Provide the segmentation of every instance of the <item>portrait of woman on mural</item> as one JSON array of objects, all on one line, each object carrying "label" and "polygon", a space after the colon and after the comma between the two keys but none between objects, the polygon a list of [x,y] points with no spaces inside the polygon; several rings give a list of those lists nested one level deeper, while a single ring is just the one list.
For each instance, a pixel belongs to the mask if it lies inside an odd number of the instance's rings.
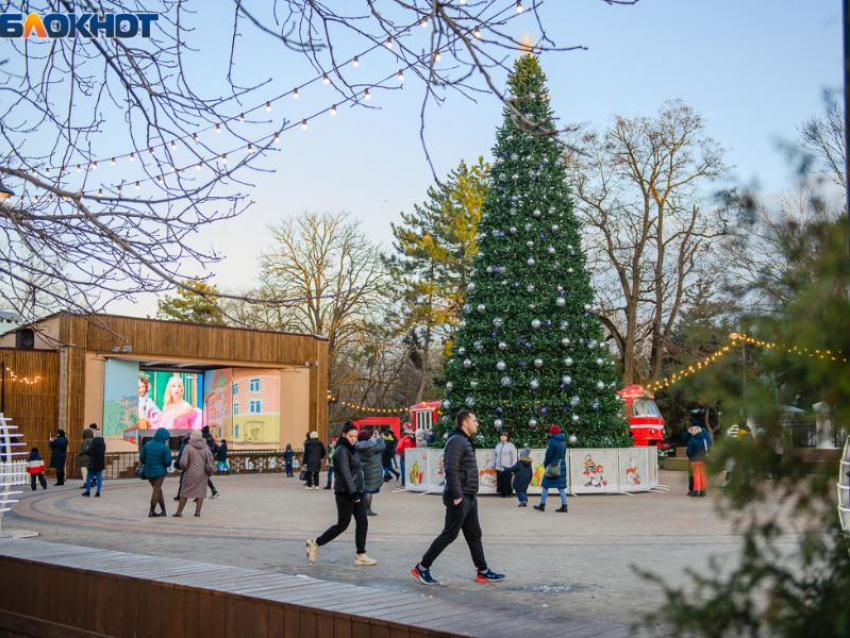
[{"label": "portrait of woman on mural", "polygon": [[154,427],[163,427],[167,429],[201,429],[203,425],[202,410],[194,407],[184,399],[184,385],[181,377],[175,374],[169,380],[166,386],[162,412],[158,424],[154,423]]}]

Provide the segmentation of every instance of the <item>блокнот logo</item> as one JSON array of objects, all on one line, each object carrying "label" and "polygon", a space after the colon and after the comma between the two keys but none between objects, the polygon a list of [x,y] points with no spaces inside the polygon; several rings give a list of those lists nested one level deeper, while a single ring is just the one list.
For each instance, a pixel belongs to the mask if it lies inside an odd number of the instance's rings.
[{"label": "\u0431\u043b\u043e\u043a\u043d\u043e\u0442 logo", "polygon": [[131,38],[140,35],[144,38],[151,37],[151,25],[160,17],[155,13],[131,13],[109,14],[77,13],[21,14],[6,13],[0,15],[0,38],[29,38],[33,35],[43,38],[74,38],[78,36],[86,38],[97,38],[102,36],[108,38]]}]

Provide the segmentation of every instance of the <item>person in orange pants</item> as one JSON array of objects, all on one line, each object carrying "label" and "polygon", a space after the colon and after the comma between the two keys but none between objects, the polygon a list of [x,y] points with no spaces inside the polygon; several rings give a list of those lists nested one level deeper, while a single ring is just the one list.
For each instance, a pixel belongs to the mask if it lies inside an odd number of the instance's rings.
[{"label": "person in orange pants", "polygon": [[705,462],[707,455],[709,446],[708,437],[700,426],[695,425],[688,428],[691,438],[688,443],[686,451],[690,463],[690,470],[693,477],[693,489],[688,492],[688,496],[695,497],[704,497],[706,494],[706,479]]}]

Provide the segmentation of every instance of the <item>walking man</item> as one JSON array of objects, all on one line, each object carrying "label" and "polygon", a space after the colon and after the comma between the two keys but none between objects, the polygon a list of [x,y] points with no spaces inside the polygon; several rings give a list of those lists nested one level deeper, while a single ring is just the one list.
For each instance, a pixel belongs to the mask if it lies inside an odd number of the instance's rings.
[{"label": "walking man", "polygon": [[419,563],[412,569],[412,573],[422,584],[433,585],[440,584],[430,573],[431,566],[436,559],[457,537],[462,530],[477,571],[476,583],[500,582],[506,576],[488,569],[482,543],[482,533],[478,517],[477,498],[479,483],[479,473],[472,439],[478,432],[478,422],[474,412],[463,409],[456,414],[456,428],[450,435],[445,447],[445,475],[446,481],[443,497],[446,513],[444,529],[434,541]]}]

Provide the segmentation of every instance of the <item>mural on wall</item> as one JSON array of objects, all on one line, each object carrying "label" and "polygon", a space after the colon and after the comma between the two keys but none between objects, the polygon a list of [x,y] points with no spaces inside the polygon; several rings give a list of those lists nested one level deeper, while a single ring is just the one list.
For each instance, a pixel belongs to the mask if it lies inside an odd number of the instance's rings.
[{"label": "mural on wall", "polygon": [[233,440],[232,397],[232,368],[226,368],[204,372],[204,419],[214,436],[218,439]]},{"label": "mural on wall", "polygon": [[103,410],[103,430],[104,436],[120,436],[134,441],[139,412],[137,388],[139,372],[139,366],[137,362],[114,359],[107,359],[105,367],[104,399]]},{"label": "mural on wall", "polygon": [[233,369],[231,386],[232,402],[232,439],[239,443],[280,443],[280,374],[279,370],[259,369]]},{"label": "mural on wall", "polygon": [[418,486],[426,483],[426,477],[430,476],[429,465],[430,455],[427,449],[414,449],[407,450],[405,458],[405,470],[407,474],[406,481],[413,486]]}]

